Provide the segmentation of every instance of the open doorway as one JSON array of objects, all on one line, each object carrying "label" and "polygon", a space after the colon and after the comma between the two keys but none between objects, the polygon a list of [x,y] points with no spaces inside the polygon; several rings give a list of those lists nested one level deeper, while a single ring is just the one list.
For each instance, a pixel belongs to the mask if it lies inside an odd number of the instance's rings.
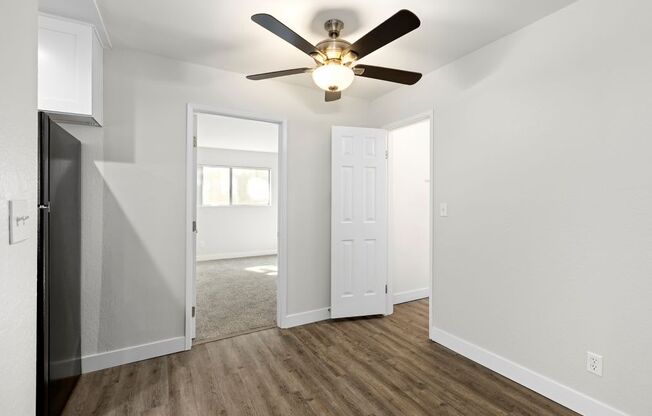
[{"label": "open doorway", "polygon": [[192,309],[190,318],[192,346],[277,326],[279,313],[279,300],[284,298],[279,291],[279,254],[281,186],[279,149],[282,145],[283,123],[245,116],[236,116],[215,112],[194,110],[189,116],[193,130],[192,178],[195,185],[192,210],[193,228],[191,279],[190,283]]},{"label": "open doorway", "polygon": [[425,115],[388,127],[388,183],[389,187],[388,204],[388,279],[391,284],[392,304],[404,303],[430,297],[431,277],[432,240],[431,207],[431,117]]},{"label": "open doorway", "polygon": [[420,300],[428,308],[433,278],[433,194],[433,148],[432,113],[425,113],[416,117],[380,129],[342,126],[332,126],[331,185],[331,318],[393,314],[394,304]]}]

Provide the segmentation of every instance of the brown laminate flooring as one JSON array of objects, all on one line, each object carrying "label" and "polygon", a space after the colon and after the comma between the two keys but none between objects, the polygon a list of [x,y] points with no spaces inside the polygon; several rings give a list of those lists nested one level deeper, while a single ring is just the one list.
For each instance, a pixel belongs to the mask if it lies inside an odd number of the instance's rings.
[{"label": "brown laminate flooring", "polygon": [[428,301],[418,301],[396,306],[392,316],[326,321],[285,330],[271,329],[195,346],[189,351],[139,362],[83,375],[66,408],[65,415],[148,415],[339,415],[470,415],[474,416],[517,415],[522,416],[577,415],[571,411],[433,342],[428,340]]}]

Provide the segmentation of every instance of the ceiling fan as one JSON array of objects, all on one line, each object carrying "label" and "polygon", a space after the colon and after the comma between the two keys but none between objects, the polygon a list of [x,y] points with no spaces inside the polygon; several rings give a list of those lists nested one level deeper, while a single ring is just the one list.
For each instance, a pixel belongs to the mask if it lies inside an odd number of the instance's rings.
[{"label": "ceiling fan", "polygon": [[409,85],[413,85],[421,78],[422,74],[413,72],[383,67],[357,64],[357,61],[384,46],[419,27],[421,22],[416,15],[408,10],[401,10],[352,44],[339,37],[344,26],[342,21],[333,18],[325,22],[324,27],[329,37],[315,45],[311,44],[271,15],[267,14],[255,14],[250,18],[256,23],[283,39],[311,57],[317,65],[315,68],[298,68],[246,76],[251,80],[260,80],[298,74],[311,73],[313,80],[317,86],[325,91],[325,101],[329,102],[341,99],[341,92],[352,84],[355,76],[377,79]]}]

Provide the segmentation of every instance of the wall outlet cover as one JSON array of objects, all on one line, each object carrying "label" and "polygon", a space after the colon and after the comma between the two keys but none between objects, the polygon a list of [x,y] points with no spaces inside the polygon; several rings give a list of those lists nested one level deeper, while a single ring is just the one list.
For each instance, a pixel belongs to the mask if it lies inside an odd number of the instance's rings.
[{"label": "wall outlet cover", "polygon": [[589,351],[587,353],[587,371],[602,377],[603,367],[603,358],[602,356]]}]

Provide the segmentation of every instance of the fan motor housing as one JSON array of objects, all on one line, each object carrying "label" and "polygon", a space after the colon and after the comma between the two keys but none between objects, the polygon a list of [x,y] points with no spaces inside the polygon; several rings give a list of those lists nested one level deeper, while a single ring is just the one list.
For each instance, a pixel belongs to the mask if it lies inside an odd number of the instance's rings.
[{"label": "fan motor housing", "polygon": [[327,20],[324,25],[325,30],[328,32],[329,38],[323,40],[316,45],[316,48],[326,56],[328,60],[338,60],[347,63],[353,62],[356,58],[354,53],[350,52],[343,56],[342,53],[350,48],[351,43],[339,37],[340,36],[340,32],[344,27],[343,21],[336,19]]},{"label": "fan motor housing", "polygon": [[323,40],[316,45],[316,48],[323,53],[330,59],[340,59],[342,52],[348,49],[352,45],[347,40],[339,39],[327,39]]}]

